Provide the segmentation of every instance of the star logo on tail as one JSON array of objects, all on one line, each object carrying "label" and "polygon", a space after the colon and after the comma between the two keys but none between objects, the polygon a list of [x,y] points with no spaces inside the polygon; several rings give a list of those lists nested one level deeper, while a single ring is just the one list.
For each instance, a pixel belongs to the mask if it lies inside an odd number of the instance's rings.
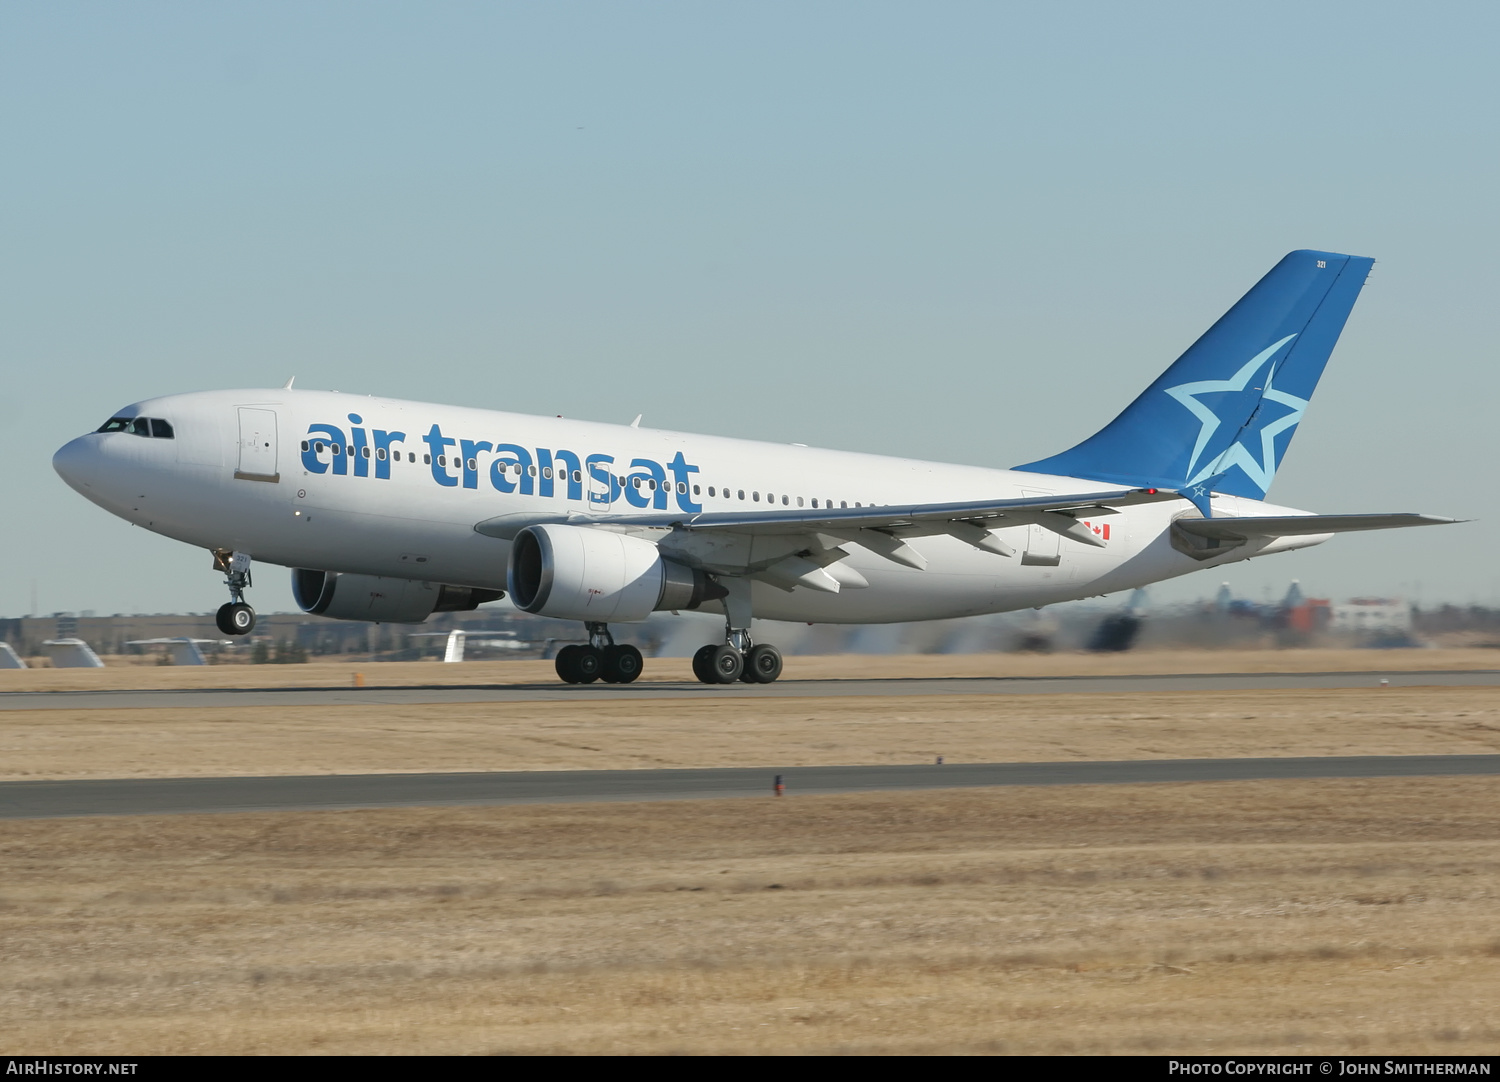
[{"label": "star logo on tail", "polygon": [[[1275,444],[1277,436],[1298,424],[1309,401],[1273,388],[1274,366],[1267,373],[1263,387],[1253,382],[1255,376],[1270,365],[1277,353],[1297,336],[1289,335],[1257,354],[1228,379],[1195,381],[1164,390],[1192,413],[1202,424],[1187,469],[1189,486],[1238,466],[1265,493],[1278,467]],[[1235,441],[1199,468],[1200,458],[1223,424],[1240,425]],[[1209,396],[1220,396],[1213,407],[1199,399]],[[1285,413],[1267,409],[1268,402],[1285,408]]]}]

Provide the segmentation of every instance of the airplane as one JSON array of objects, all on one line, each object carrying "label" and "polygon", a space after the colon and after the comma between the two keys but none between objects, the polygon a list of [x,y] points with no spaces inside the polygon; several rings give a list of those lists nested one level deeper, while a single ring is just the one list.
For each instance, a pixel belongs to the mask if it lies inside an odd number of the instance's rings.
[{"label": "airplane", "polygon": [[657,430],[627,426],[308,390],[215,390],[150,398],[126,407],[57,451],[52,464],[67,485],[135,525],[210,551],[230,593],[217,622],[226,635],[247,635],[256,621],[247,601],[252,560],[291,568],[294,595],[304,612],[340,619],[419,624],[435,612],[472,609],[507,594],[523,612],[583,622],[589,639],[558,651],[556,673],[568,683],[631,683],[644,667],[638,648],[615,641],[610,625],[643,621],[655,611],[723,613],[725,633],[693,656],[693,674],[705,684],[770,683],[784,670],[780,651],[751,637],[752,619],[838,623],[906,622],[1010,611],[1127,590],[1210,567],[1319,544],[1342,532],[1457,522],[1421,514],[1317,514],[1265,502],[1269,487],[1374,261],[1368,258],[1305,249],[1288,254],[1108,425],[1073,448],[1005,470]]}]

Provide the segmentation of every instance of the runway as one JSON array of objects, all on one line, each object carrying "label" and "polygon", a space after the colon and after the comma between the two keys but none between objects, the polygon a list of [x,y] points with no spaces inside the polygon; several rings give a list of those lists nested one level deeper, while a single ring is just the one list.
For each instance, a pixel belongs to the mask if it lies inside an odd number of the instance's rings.
[{"label": "runway", "polygon": [[238,706],[323,706],[377,704],[389,705],[505,702],[686,699],[976,695],[1006,695],[1372,688],[1386,682],[1389,687],[1500,687],[1500,670],[1435,670],[1427,671],[1288,673],[1240,673],[1053,677],[892,678],[884,679],[785,680],[769,685],[706,686],[695,682],[640,682],[628,685],[498,684],[460,687],[433,685],[351,687],[198,689],[188,690],[116,690],[0,693],[0,710],[143,708],[147,709]]},{"label": "runway", "polygon": [[1238,780],[1500,775],[1500,754],[1097,761],[808,767],[782,769],[774,766],[717,769],[561,771],[33,781],[0,783],[0,819],[375,808],[411,806],[482,805],[770,797],[779,773],[790,796],[852,792],[1008,786],[1107,785]]}]

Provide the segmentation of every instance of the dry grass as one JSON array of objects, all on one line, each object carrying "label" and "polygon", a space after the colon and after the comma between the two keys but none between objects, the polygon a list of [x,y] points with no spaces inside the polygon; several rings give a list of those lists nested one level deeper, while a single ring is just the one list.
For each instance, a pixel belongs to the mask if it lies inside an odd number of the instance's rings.
[{"label": "dry grass", "polygon": [[1462,778],[1019,789],[675,803],[7,822],[2,842],[0,1006],[9,1046],[37,1053],[930,1052],[1418,1053],[1493,1054],[1500,1048],[1494,1005],[1500,982],[1500,808],[1494,779]]},{"label": "dry grass", "polygon": [[[1015,653],[887,656],[849,655],[788,658],[783,680],[816,679],[1000,677],[1190,673],[1459,670],[1500,669],[1500,651],[1479,648],[1378,650],[1337,649],[1188,651],[1184,650],[1141,651],[1122,654],[1063,653],[1047,655]],[[327,661],[296,665],[232,665],[179,668],[137,664],[96,669],[0,670],[0,691],[276,687],[350,687],[356,672],[364,677],[368,686],[461,685],[556,683],[552,661],[488,660],[449,665],[434,661],[386,663]],[[643,681],[693,681],[689,658],[648,659]]]},{"label": "dry grass", "polygon": [[924,762],[942,754],[949,762],[1379,754],[1500,753],[1500,690],[1488,688],[1371,688],[1367,689],[998,696],[743,698],[722,701],[613,699],[587,702],[356,706],[0,711],[0,779],[681,767]]}]

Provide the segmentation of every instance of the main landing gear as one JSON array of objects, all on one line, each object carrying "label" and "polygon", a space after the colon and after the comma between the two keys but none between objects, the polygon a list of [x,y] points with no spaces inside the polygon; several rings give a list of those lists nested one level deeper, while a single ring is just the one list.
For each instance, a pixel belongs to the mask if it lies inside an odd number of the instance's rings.
[{"label": "main landing gear", "polygon": [[216,625],[223,634],[238,636],[249,634],[253,630],[256,620],[255,611],[243,598],[243,591],[251,585],[250,565],[252,557],[247,553],[225,550],[214,550],[214,569],[227,573],[226,582],[230,592],[231,601],[221,606],[216,613]]},{"label": "main landing gear", "polygon": [[706,684],[759,683],[771,684],[782,674],[783,663],[780,651],[768,644],[752,644],[750,630],[752,613],[750,580],[743,578],[726,576],[720,580],[727,592],[723,600],[726,616],[725,641],[721,644],[708,644],[696,651],[692,664],[693,672],[699,681]]},{"label": "main landing gear", "polygon": [[695,653],[692,663],[693,672],[699,681],[706,684],[729,684],[739,681],[749,683],[772,683],[782,674],[783,662],[780,652],[770,644],[751,644],[748,631],[730,630],[726,644],[707,644]]},{"label": "main landing gear", "polygon": [[559,650],[555,660],[556,672],[561,679],[571,684],[584,684],[602,680],[608,683],[629,683],[637,679],[643,668],[643,656],[635,646],[616,644],[605,623],[588,623],[589,645],[569,645]]}]

